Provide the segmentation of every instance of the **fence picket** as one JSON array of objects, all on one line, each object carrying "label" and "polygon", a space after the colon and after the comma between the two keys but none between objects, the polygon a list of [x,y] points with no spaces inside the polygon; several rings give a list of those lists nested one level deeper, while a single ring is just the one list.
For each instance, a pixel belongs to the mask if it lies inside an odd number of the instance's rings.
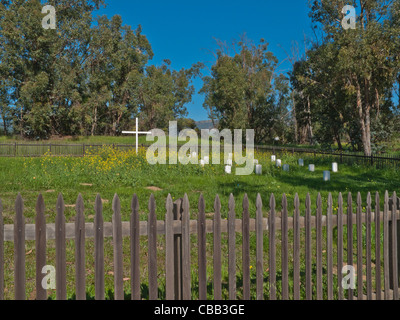
[{"label": "fence picket", "polygon": [[25,223],[23,213],[24,208],[21,194],[19,193],[15,203],[15,212],[16,212],[14,224],[14,268],[15,296],[15,300],[26,300],[25,285]]},{"label": "fence picket", "polygon": [[236,221],[235,208],[235,201],[232,193],[229,198],[228,211],[229,209],[228,216],[228,264],[229,300],[236,300],[236,247],[236,236],[235,225]]},{"label": "fence picket", "polygon": [[372,259],[371,234],[372,212],[371,205],[372,201],[370,192],[369,191],[367,196],[366,217],[366,225],[365,223],[366,231],[366,274],[367,296],[367,300],[372,300],[372,265],[371,267]]},{"label": "fence picket", "polygon": [[[1,198],[0,201],[0,266],[4,266],[4,227],[3,212],[3,208]],[[0,300],[4,300],[4,267],[0,267]]]},{"label": "fence picket", "polygon": [[76,300],[85,300],[86,298],[85,261],[85,225],[84,208],[84,204],[83,199],[81,194],[79,194],[76,204],[75,232],[75,265],[76,287]]},{"label": "fence picket", "polygon": [[60,193],[57,200],[56,209],[57,211],[55,221],[55,225],[56,233],[55,231],[56,253],[56,294],[57,300],[67,300],[66,283],[66,233],[65,218],[64,214],[65,206],[62,194]]},{"label": "fence picket", "polygon": [[306,206],[305,225],[305,254],[306,276],[306,300],[312,300],[312,261],[311,228],[311,200],[310,195],[311,194],[307,193],[305,205]]},{"label": "fence picket", "polygon": [[158,299],[157,262],[157,229],[156,206],[154,194],[151,194],[149,201],[148,208],[149,212],[148,219],[148,270],[149,292],[149,300],[156,300]]},{"label": "fence picket", "polygon": [[191,263],[190,252],[190,214],[189,201],[186,192],[183,199],[182,207],[183,211],[182,212],[182,296],[183,300],[191,300],[191,278],[190,269]]},{"label": "fence picket", "polygon": [[281,257],[282,279],[282,300],[289,300],[289,269],[288,265],[289,261],[288,254],[288,218],[287,199],[286,194],[283,194],[282,201],[281,225]]},{"label": "fence picket", "polygon": [[338,298],[339,300],[343,300],[344,298],[342,282],[343,276],[342,277],[343,259],[343,197],[341,191],[339,194],[338,200],[337,223],[338,226],[337,231],[337,260],[338,266],[337,264],[338,276]]},{"label": "fence picket", "polygon": [[385,193],[384,206],[383,217],[384,239],[383,245],[384,257],[384,299],[387,300],[389,299],[390,291],[390,277],[389,273],[390,269],[389,264],[389,195],[387,190]]},{"label": "fence picket", "polygon": [[140,227],[139,206],[139,202],[138,198],[135,193],[132,198],[131,205],[131,211],[130,222],[131,220],[130,229],[130,237],[131,259],[131,300],[140,300],[140,237]]},{"label": "fence picket", "polygon": [[316,282],[317,300],[323,300],[323,294],[322,273],[322,253],[323,249],[322,247],[323,243],[322,234],[322,198],[320,193],[318,193],[317,201],[316,220]]},{"label": "fence picket", "polygon": [[357,278],[358,300],[363,300],[363,285],[364,287],[363,280],[363,252],[362,229],[362,201],[361,194],[362,193],[358,192],[357,197],[357,215],[356,219],[357,229]]},{"label": "fence picket", "polygon": [[249,202],[247,194],[244,195],[243,204],[242,227],[242,262],[243,284],[243,300],[250,300],[250,225],[249,206]]},{"label": "fence picket", "polygon": [[40,194],[37,200],[36,205],[35,231],[35,238],[36,260],[36,300],[47,300],[47,290],[44,289],[42,285],[42,280],[43,276],[42,271],[43,268],[46,264],[46,222],[44,214],[45,210],[45,206],[43,196]]},{"label": "fence picket", "polygon": [[198,235],[198,261],[199,283],[199,300],[207,300],[207,281],[206,258],[206,224],[205,207],[205,203],[203,195],[201,194],[199,199],[198,210],[199,210],[198,215],[197,233]]},{"label": "fence picket", "polygon": [[166,205],[165,230],[165,238],[166,242],[165,247],[166,247],[165,256],[166,281],[166,300],[174,300],[175,296],[174,287],[175,287],[174,274],[175,269],[174,260],[174,243],[173,220],[174,220],[173,213],[173,203],[172,198],[170,194],[168,194]]},{"label": "fence picket", "polygon": [[398,276],[398,256],[397,245],[398,241],[397,236],[397,195],[394,191],[392,199],[391,226],[391,259],[392,263],[391,272],[392,281],[393,295],[393,300],[399,300],[398,289],[399,285]]},{"label": "fence picket", "polygon": [[122,236],[122,232],[121,209],[120,200],[117,194],[115,194],[112,204],[113,215],[112,216],[113,240],[114,267],[114,300],[124,300],[123,277],[123,267]]},{"label": "fence picket", "polygon": [[97,194],[95,202],[94,211],[95,209],[94,228],[95,232],[94,236],[95,256],[95,300],[105,300],[105,293],[104,270],[104,224],[102,211],[103,209],[102,204],[102,200],[99,194]]},{"label": "fence picket", "polygon": [[380,207],[380,197],[378,192],[376,192],[375,199],[375,262],[375,273],[376,295],[376,300],[381,300],[382,296],[381,281],[381,223],[380,216],[381,212]]},{"label": "fence picket", "polygon": [[220,199],[218,195],[216,195],[214,206],[214,221],[213,234],[214,232],[213,239],[213,256],[214,262],[213,260],[214,286],[214,300],[222,300],[222,289],[221,285],[222,281],[221,267],[222,269],[221,248],[221,204]]},{"label": "fence picket", "polygon": [[274,194],[271,194],[270,201],[269,229],[269,270],[270,276],[269,274],[270,294],[270,300],[276,300],[276,250],[275,239],[276,235],[275,216],[276,218],[275,208],[276,204]]},{"label": "fence picket", "polygon": [[[348,192],[347,205],[347,265],[352,266],[353,266],[353,205],[352,194]],[[353,300],[354,291],[351,287],[347,290],[348,292],[348,300]]]},{"label": "fence picket", "polygon": [[327,233],[327,250],[326,248],[327,254],[327,299],[329,300],[333,300],[333,235],[332,224],[333,204],[332,195],[333,194],[329,193],[328,198],[327,218],[327,227],[326,225]]},{"label": "fence picket", "polygon": [[263,262],[264,261],[263,256],[264,252],[263,247],[263,229],[264,231],[263,222],[262,201],[260,193],[259,195],[258,193],[256,203],[256,296],[257,300],[264,300],[263,279],[264,275]]},{"label": "fence picket", "polygon": [[296,192],[294,203],[294,213],[293,226],[294,232],[293,255],[293,276],[294,282],[293,286],[294,286],[293,290],[294,300],[300,300],[300,206],[299,197]]}]

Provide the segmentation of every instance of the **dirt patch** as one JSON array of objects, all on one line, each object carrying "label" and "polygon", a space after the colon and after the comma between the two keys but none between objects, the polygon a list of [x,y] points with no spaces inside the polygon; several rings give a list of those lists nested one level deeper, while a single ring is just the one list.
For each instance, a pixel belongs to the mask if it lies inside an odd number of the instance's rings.
[{"label": "dirt patch", "polygon": [[56,191],[54,190],[46,190],[45,193],[53,193]]},{"label": "dirt patch", "polygon": [[154,192],[158,191],[162,191],[163,189],[153,186],[149,186],[151,187],[146,187],[147,190],[156,191]]},{"label": "dirt patch", "polygon": [[74,204],[72,205],[65,205],[66,208],[74,208],[77,206]]},{"label": "dirt patch", "polygon": [[85,183],[80,183],[81,186],[91,186],[89,187],[93,186],[93,184]]}]

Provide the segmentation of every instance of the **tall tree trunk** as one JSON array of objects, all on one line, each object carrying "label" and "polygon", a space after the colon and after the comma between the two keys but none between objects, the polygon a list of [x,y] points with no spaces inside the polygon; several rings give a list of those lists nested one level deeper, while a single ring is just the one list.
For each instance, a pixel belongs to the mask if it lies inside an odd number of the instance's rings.
[{"label": "tall tree trunk", "polygon": [[363,108],[363,103],[361,89],[359,82],[357,80],[357,87],[356,85],[357,95],[357,108],[359,117],[359,121],[361,130],[361,138],[363,146],[364,154],[368,156],[372,153],[371,147],[371,143],[370,120],[370,107],[368,99],[368,95],[366,91],[365,104],[365,108]]}]

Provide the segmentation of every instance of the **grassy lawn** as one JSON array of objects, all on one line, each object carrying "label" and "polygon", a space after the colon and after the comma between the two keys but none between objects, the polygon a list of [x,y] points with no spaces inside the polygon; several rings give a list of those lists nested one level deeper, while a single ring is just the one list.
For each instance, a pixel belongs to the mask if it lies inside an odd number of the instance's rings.
[{"label": "grassy lawn", "polygon": [[[361,192],[365,206],[367,192],[380,192],[382,199],[385,191],[400,191],[400,172],[390,168],[377,170],[370,167],[339,165],[339,173],[332,173],[332,179],[329,183],[322,180],[323,170],[330,170],[332,159],[326,158],[305,158],[305,167],[298,167],[296,158],[289,154],[279,155],[283,162],[290,165],[290,172],[284,172],[270,161],[270,153],[256,153],[256,157],[263,166],[263,175],[238,176],[225,174],[223,165],[210,165],[203,168],[198,165],[149,165],[145,158],[145,150],[141,149],[138,156],[134,151],[118,151],[111,148],[105,148],[97,155],[91,155],[81,158],[55,157],[50,155],[40,158],[0,158],[0,195],[3,205],[4,224],[13,224],[15,198],[20,191],[24,200],[26,223],[34,223],[36,199],[39,193],[43,194],[46,206],[46,223],[54,222],[57,196],[62,192],[66,206],[66,222],[73,222],[75,214],[74,204],[80,192],[83,196],[85,203],[85,214],[86,222],[93,222],[95,197],[99,193],[103,199],[104,221],[111,221],[112,212],[111,205],[115,192],[120,196],[123,221],[129,221],[131,196],[136,192],[140,202],[141,220],[147,220],[147,205],[150,195],[154,193],[157,204],[157,215],[159,220],[164,219],[166,197],[170,193],[175,200],[187,193],[191,204],[191,218],[196,219],[197,205],[200,194],[204,195],[206,202],[206,212],[212,214],[215,195],[219,194],[222,204],[222,216],[226,219],[228,210],[227,206],[230,193],[235,196],[237,217],[241,216],[242,202],[245,192],[249,196],[251,217],[255,219],[255,199],[260,192],[264,206],[264,216],[268,216],[269,200],[272,193],[276,196],[277,208],[280,212],[282,194],[286,193],[289,204],[289,214],[292,215],[294,195],[298,192],[303,209],[307,192],[311,194],[314,209],[317,196],[321,192],[325,209],[328,194],[333,193],[335,214],[337,210],[337,198],[340,191],[347,200],[347,193],[352,192],[355,201],[357,192]],[[13,299],[13,244],[7,243],[5,249],[6,298]],[[34,297],[35,264],[34,243],[28,242],[27,247],[27,297]],[[113,263],[111,239],[107,239],[105,248],[106,282],[108,297],[112,299],[113,277]],[[94,297],[93,241],[87,240],[87,284],[89,297]],[[73,241],[68,241],[67,259],[68,287],[69,297],[73,299],[74,279],[74,248]],[[147,240],[143,239],[141,244],[142,274],[142,294],[145,299],[147,290],[146,284],[147,268],[146,256]],[[129,292],[129,240],[125,238],[124,251],[126,282],[126,292]],[[210,284],[212,280],[212,240],[209,235],[207,246],[210,266],[208,273]],[[50,263],[55,257],[54,242],[48,241],[48,259]],[[193,237],[192,263],[197,263],[196,237]],[[160,249],[159,258],[159,274],[163,269],[163,253]],[[308,171],[308,163],[316,164],[316,171],[312,173]],[[161,274],[159,284],[162,289],[165,278]],[[252,234],[251,245],[255,251],[255,236]],[[197,274],[193,272],[192,277],[194,288]],[[163,237],[159,237],[159,246],[163,247]],[[241,240],[238,234],[237,242],[239,249]],[[161,289],[160,298],[166,293]],[[50,290],[51,297],[55,297],[54,292]],[[255,276],[255,267],[252,271],[252,277]],[[266,238],[265,249],[269,245]],[[223,274],[223,278],[227,280],[227,274]],[[213,292],[210,286],[210,298]],[[237,255],[240,261],[240,251]]]}]

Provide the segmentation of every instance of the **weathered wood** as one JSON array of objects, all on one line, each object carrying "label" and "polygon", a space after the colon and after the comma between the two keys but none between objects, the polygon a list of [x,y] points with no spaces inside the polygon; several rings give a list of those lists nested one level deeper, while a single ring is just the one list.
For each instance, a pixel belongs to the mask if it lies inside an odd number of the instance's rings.
[{"label": "weathered wood", "polygon": [[174,252],[174,243],[173,222],[174,218],[173,213],[173,203],[171,195],[169,194],[166,201],[166,212],[165,223],[166,233],[165,237],[166,241],[165,260],[166,272],[166,300],[175,300],[175,282],[174,275],[175,277]]},{"label": "weathered wood", "polygon": [[218,301],[222,299],[222,268],[221,245],[221,204],[220,199],[218,195],[216,195],[214,206],[214,217],[213,222],[214,220],[213,239],[213,269],[214,277],[213,281],[214,291],[214,300]]},{"label": "weathered wood", "polygon": [[65,218],[64,214],[65,206],[62,194],[59,194],[56,206],[57,211],[55,221],[55,231],[56,253],[56,294],[57,300],[67,300],[66,283],[66,237]]},{"label": "weathered wood", "polygon": [[338,272],[338,299],[343,301],[344,297],[342,283],[343,278],[342,271],[344,259],[343,256],[343,204],[343,198],[342,193],[339,193],[338,201],[337,222],[337,262],[338,268],[337,266]]},{"label": "weathered wood", "polygon": [[75,230],[75,267],[76,289],[76,300],[86,300],[86,295],[85,256],[85,225],[84,208],[84,204],[83,199],[81,194],[79,194],[76,204]]},{"label": "weathered wood", "polygon": [[322,252],[323,248],[322,247],[323,243],[322,234],[322,198],[320,193],[318,193],[317,201],[316,220],[316,282],[317,300],[323,300],[323,294],[322,273]]},{"label": "weathered wood", "polygon": [[[352,194],[348,192],[347,205],[347,265],[352,266],[353,266],[353,205]],[[348,295],[348,297],[347,295],[348,300],[353,300],[354,290],[350,287],[347,291]]]},{"label": "weathered wood", "polygon": [[378,192],[376,192],[375,199],[375,262],[375,277],[376,291],[375,289],[376,295],[376,300],[381,300],[382,298],[381,279],[381,222],[380,217],[381,213],[380,206],[380,197]]},{"label": "weathered wood", "polygon": [[294,211],[293,228],[294,232],[293,247],[293,277],[294,281],[293,286],[293,296],[296,301],[300,300],[300,203],[298,194],[296,192],[294,202]]},{"label": "weathered wood", "polygon": [[287,199],[286,194],[283,194],[282,199],[281,225],[281,257],[282,279],[282,300],[289,300],[289,268],[288,263],[289,265],[288,250],[288,218]]},{"label": "weathered wood", "polygon": [[387,191],[385,193],[384,205],[383,218],[384,240],[383,244],[384,262],[384,299],[387,300],[389,299],[390,289],[391,285],[390,284],[390,277],[389,270],[390,272],[389,259],[389,195]]},{"label": "weathered wood", "polygon": [[305,256],[306,276],[306,300],[312,300],[312,261],[311,228],[311,200],[309,192],[306,197],[306,200],[305,204],[306,208],[305,223]]},{"label": "weathered wood", "polygon": [[398,225],[396,216],[397,210],[397,196],[395,191],[392,198],[393,204],[391,214],[391,234],[390,241],[389,245],[391,254],[390,253],[391,261],[391,273],[390,271],[391,279],[391,285],[393,289],[393,300],[398,300],[399,298],[398,290],[399,286],[398,275],[398,250],[397,225]]},{"label": "weathered wood", "polygon": [[363,280],[363,252],[362,229],[362,201],[361,194],[362,193],[358,192],[357,197],[357,282],[358,296],[358,300],[363,300],[363,285],[364,287]]},{"label": "weathered wood", "polygon": [[149,300],[158,300],[158,285],[157,276],[158,278],[157,269],[157,235],[156,222],[157,224],[156,215],[156,206],[154,194],[151,194],[149,201],[148,210],[149,210],[148,221],[148,267],[149,294]]},{"label": "weathered wood", "polygon": [[43,196],[40,194],[37,200],[36,205],[35,231],[36,233],[35,237],[36,239],[35,243],[36,255],[36,300],[47,300],[47,291],[42,285],[43,274],[42,273],[43,268],[46,264],[46,223],[44,214],[45,210],[45,206]]},{"label": "weathered wood", "polygon": [[3,208],[1,199],[0,198],[0,300],[4,300],[4,267],[1,267],[2,266],[4,266],[4,227],[3,212]]},{"label": "weathered wood", "polygon": [[236,237],[235,224],[236,220],[235,215],[235,201],[232,193],[229,198],[228,211],[228,282],[229,300],[236,300],[236,242]]},{"label": "weathered wood", "polygon": [[275,224],[275,210],[276,204],[274,195],[272,194],[270,198],[270,204],[269,227],[269,270],[270,276],[269,274],[270,286],[270,300],[276,300],[276,246],[275,239],[276,235]]},{"label": "weathered wood", "polygon": [[174,202],[173,206],[174,222],[180,222],[180,229],[179,234],[174,234],[174,270],[175,276],[174,278],[175,282],[174,286],[175,288],[174,293],[175,291],[175,300],[182,300],[182,269],[182,223],[181,225],[182,219],[182,205],[183,199],[179,199]]},{"label": "weathered wood", "polygon": [[130,238],[131,260],[131,300],[140,300],[140,227],[139,206],[139,202],[138,198],[135,193],[132,198],[131,204],[130,229]]},{"label": "weathered wood", "polygon": [[114,300],[124,300],[123,275],[123,253],[122,232],[121,211],[121,207],[119,198],[117,194],[115,194],[112,205],[113,215],[112,214],[113,234],[113,244],[114,266]]},{"label": "weathered wood", "polygon": [[104,228],[102,200],[99,194],[97,194],[94,208],[95,212],[94,225],[95,234],[94,238],[95,254],[95,300],[105,300],[105,296],[104,263]]},{"label": "weathered wood", "polygon": [[367,296],[367,300],[372,300],[372,267],[371,263],[372,257],[372,250],[371,231],[372,233],[371,227],[372,229],[371,222],[372,224],[371,213],[372,212],[371,205],[372,201],[370,192],[369,191],[367,197],[366,216],[366,220],[367,220],[365,225],[366,231],[366,276]]},{"label": "weathered wood", "polygon": [[333,204],[332,195],[330,192],[328,196],[327,219],[327,228],[326,226],[327,232],[327,275],[327,299],[329,300],[333,300],[333,233],[332,226]]},{"label": "weathered wood", "polygon": [[247,194],[244,195],[243,203],[242,208],[243,206],[242,225],[242,261],[243,283],[243,300],[250,300],[250,225],[249,206],[249,202]]},{"label": "weathered wood", "polygon": [[182,300],[191,300],[191,272],[190,268],[191,264],[190,252],[190,209],[189,202],[187,194],[185,194],[183,199],[182,208],[182,269]]},{"label": "weathered wood", "polygon": [[205,207],[205,203],[203,195],[201,194],[199,199],[198,208],[198,226],[197,224],[198,230],[198,263],[199,285],[199,300],[207,300],[207,281],[206,258],[206,224]]},{"label": "weathered wood", "polygon": [[16,212],[14,224],[14,272],[15,294],[15,300],[26,300],[25,285],[25,223],[23,213],[24,208],[21,194],[19,193],[16,200],[15,205],[15,212]]}]

